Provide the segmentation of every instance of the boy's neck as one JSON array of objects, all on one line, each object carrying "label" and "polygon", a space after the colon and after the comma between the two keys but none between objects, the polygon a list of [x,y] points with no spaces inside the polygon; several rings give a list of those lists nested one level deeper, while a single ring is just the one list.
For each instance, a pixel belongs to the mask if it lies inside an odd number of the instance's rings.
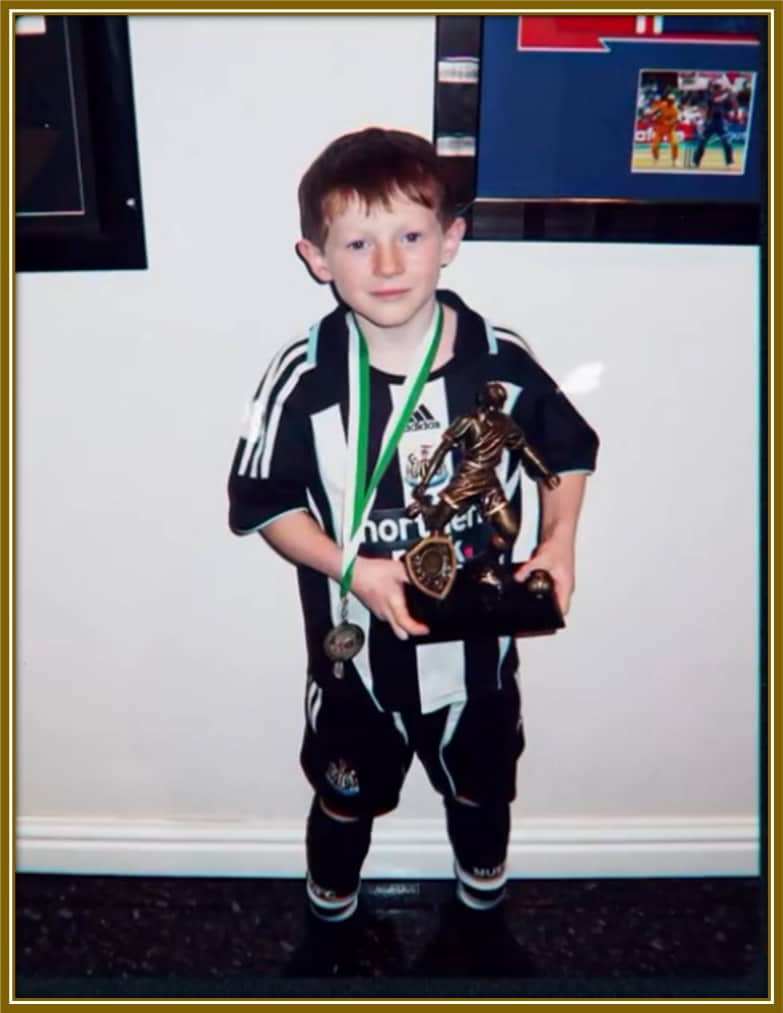
[{"label": "boy's neck", "polygon": [[[370,366],[393,375],[407,375],[410,370],[418,365],[418,353],[423,352],[422,342],[434,321],[437,301],[433,298],[432,303],[423,308],[413,319],[399,327],[379,327],[357,313],[357,320],[367,343]],[[453,312],[449,307],[443,306],[444,319],[441,338],[432,368],[437,370],[451,355],[454,335]]]}]

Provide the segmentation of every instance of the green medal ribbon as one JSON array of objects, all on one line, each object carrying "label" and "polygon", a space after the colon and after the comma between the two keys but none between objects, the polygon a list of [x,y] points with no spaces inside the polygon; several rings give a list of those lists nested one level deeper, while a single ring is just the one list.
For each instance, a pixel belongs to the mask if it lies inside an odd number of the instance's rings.
[{"label": "green medal ribbon", "polygon": [[370,380],[369,355],[366,341],[353,314],[349,317],[349,401],[347,471],[344,492],[340,594],[344,599],[350,587],[353,569],[364,525],[373,505],[378,486],[397,447],[427,379],[440,341],[443,325],[443,309],[438,302],[430,329],[422,342],[424,352],[418,368],[411,371],[405,381],[399,401],[401,406],[392,412],[385,428],[377,463],[367,483],[367,461],[369,426],[369,396]]}]

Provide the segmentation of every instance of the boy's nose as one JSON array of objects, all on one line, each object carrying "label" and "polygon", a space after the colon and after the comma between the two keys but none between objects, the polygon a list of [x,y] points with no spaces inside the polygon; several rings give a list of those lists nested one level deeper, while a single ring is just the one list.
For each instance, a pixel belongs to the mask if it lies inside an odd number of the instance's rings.
[{"label": "boy's nose", "polygon": [[399,251],[394,244],[385,245],[381,244],[376,246],[375,255],[375,270],[378,275],[385,276],[392,276],[401,273],[402,269],[402,259]]}]

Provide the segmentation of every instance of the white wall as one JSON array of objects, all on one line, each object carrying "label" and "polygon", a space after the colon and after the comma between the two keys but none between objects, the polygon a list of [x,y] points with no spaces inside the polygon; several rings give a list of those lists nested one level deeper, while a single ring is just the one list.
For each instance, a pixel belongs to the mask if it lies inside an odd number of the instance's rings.
[{"label": "white wall", "polygon": [[[45,870],[301,874],[303,822],[310,794],[298,767],[304,656],[294,573],[256,538],[236,539],[227,530],[225,483],[244,405],[273,351],[331,307],[329,291],[315,287],[292,252],[297,235],[295,188],[303,169],[332,136],[373,122],[431,133],[434,24],[430,16],[134,17],[130,19],[149,271],[21,275],[17,286],[17,719],[19,868]],[[756,871],[757,755],[757,251],[746,248],[468,242],[443,278],[476,308],[524,333],[549,371],[560,380],[584,363],[602,366],[598,388],[572,397],[603,437],[598,471],[590,483],[579,539],[578,586],[566,632],[523,644],[528,750],[521,764],[512,849],[514,875],[746,873]],[[380,823],[367,869],[369,875],[448,875],[450,868],[437,799],[415,769],[398,812]]]}]

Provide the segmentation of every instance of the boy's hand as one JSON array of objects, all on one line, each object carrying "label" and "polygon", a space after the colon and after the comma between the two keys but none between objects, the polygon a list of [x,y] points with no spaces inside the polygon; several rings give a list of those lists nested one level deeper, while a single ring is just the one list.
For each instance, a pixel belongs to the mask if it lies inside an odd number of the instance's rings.
[{"label": "boy's hand", "polygon": [[543,569],[549,573],[554,583],[555,594],[563,616],[567,613],[575,586],[574,571],[574,547],[571,541],[563,542],[554,539],[539,543],[529,559],[519,567],[514,574],[514,579],[522,583],[535,569]]},{"label": "boy's hand", "polygon": [[380,620],[389,622],[398,639],[405,640],[411,635],[422,635],[429,632],[429,628],[413,619],[408,610],[403,587],[409,580],[403,563],[399,560],[383,559],[371,559],[359,556],[355,561],[351,585],[351,590],[368,609]]}]

